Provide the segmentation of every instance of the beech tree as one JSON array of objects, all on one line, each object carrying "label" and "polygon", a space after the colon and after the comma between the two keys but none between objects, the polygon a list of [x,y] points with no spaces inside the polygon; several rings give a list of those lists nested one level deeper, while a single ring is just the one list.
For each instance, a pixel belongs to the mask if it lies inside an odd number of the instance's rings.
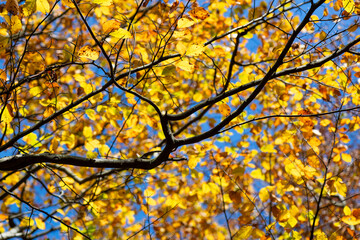
[{"label": "beech tree", "polygon": [[130,0],[9,0],[0,7],[0,100],[0,239],[263,239],[358,239],[360,232],[360,174],[359,149],[360,107],[359,24],[360,4],[353,0],[262,1]]}]

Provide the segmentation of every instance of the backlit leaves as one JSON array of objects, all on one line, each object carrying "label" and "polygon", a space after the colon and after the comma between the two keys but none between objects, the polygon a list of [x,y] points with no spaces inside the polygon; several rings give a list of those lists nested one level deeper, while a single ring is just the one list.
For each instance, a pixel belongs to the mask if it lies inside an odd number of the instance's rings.
[{"label": "backlit leaves", "polygon": [[91,60],[97,60],[99,57],[99,53],[100,55],[99,51],[98,51],[93,48],[89,46],[85,46],[83,47],[79,50],[78,55],[79,57],[83,57]]},{"label": "backlit leaves", "polygon": [[195,66],[191,63],[190,63],[188,59],[184,59],[184,60],[177,62],[175,65],[181,69],[185,71],[191,72],[193,71]]},{"label": "backlit leaves", "polygon": [[177,24],[178,28],[187,28],[195,24],[196,23],[192,20],[188,18],[182,18],[178,20]]},{"label": "backlit leaves", "polygon": [[205,49],[205,47],[203,45],[199,44],[192,44],[194,45],[190,45],[186,52],[186,55],[189,56],[197,56],[201,54]]},{"label": "backlit leaves", "polygon": [[50,6],[47,0],[26,0],[25,4],[23,8],[23,9],[25,16],[28,16],[35,12],[39,11],[44,14],[48,13],[50,10]]},{"label": "backlit leaves", "polygon": [[131,37],[131,33],[128,31],[124,29],[120,28],[110,33],[110,35],[116,38],[123,39],[127,39]]},{"label": "backlit leaves", "polygon": [[[18,171],[0,172],[3,184],[14,196],[2,192],[0,234],[12,229],[10,217],[24,226],[22,238],[34,238],[35,234],[56,229],[49,236],[70,236],[75,239],[149,238],[164,239],[294,239],[311,238],[315,239],[356,238],[359,226],[360,213],[357,203],[359,177],[357,132],[360,128],[358,113],[360,72],[357,39],[360,35],[356,16],[358,1],[348,0],[326,1],[316,10],[311,2],[294,2],[214,1],[151,1],[113,0],[76,1],[64,0],[57,2],[42,0],[27,0],[17,9],[15,1],[7,0],[0,29],[0,119],[0,147],[4,156],[15,154],[43,154],[44,162],[19,167]],[[51,209],[51,216],[45,216],[37,209]],[[311,13],[310,21],[304,19],[307,12]],[[26,164],[32,159],[27,155],[26,162],[12,162]],[[21,197],[25,202],[20,202],[15,196]]]},{"label": "backlit leaves", "polygon": [[98,4],[102,6],[109,6],[113,4],[113,1],[111,0],[94,0],[92,1],[96,4]]},{"label": "backlit leaves", "polygon": [[110,19],[112,20],[106,21],[106,22],[102,24],[103,30],[105,33],[109,33],[120,28],[121,24],[120,21],[119,21],[115,19]]},{"label": "backlit leaves", "polygon": [[22,29],[22,25],[21,21],[18,16],[14,16],[10,17],[9,16],[5,16],[5,18],[9,32],[9,33],[14,34],[18,33]]},{"label": "backlit leaves", "polygon": [[342,0],[342,3],[345,11],[349,14],[351,14],[355,9],[355,5],[354,0]]}]

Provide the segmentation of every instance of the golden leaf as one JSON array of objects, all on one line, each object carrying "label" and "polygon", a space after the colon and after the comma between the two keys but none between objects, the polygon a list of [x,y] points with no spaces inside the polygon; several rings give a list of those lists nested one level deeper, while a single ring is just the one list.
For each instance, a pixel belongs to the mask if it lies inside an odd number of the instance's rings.
[{"label": "golden leaf", "polygon": [[204,20],[210,16],[210,14],[202,7],[196,7],[189,12],[189,13],[192,17],[197,19]]},{"label": "golden leaf", "polygon": [[219,105],[219,109],[220,113],[224,116],[228,116],[230,114],[231,110],[231,108],[225,103],[223,103]]},{"label": "golden leaf", "polygon": [[126,39],[131,37],[131,33],[128,31],[124,29],[121,28],[117,29],[118,30],[111,32],[113,33],[110,33],[111,36],[121,39]]},{"label": "golden leaf", "polygon": [[[9,104],[8,103],[5,107],[4,111],[3,110],[2,120],[6,123],[10,123],[13,119],[14,115],[12,106]],[[3,109],[4,108],[2,105],[1,109]]]},{"label": "golden leaf", "polygon": [[99,51],[98,51],[94,49],[89,46],[86,46],[82,47],[79,51],[78,55],[80,56],[78,57],[82,57],[87,58],[91,60],[97,60],[99,56]]},{"label": "golden leaf", "polygon": [[349,163],[350,161],[351,163],[352,159],[351,155],[346,153],[342,153],[341,156],[342,160]]},{"label": "golden leaf", "polygon": [[345,11],[349,14],[350,14],[354,11],[355,7],[355,5],[354,0],[342,0],[343,7]]},{"label": "golden leaf", "polygon": [[243,228],[242,226],[237,234],[237,239],[248,239],[250,237],[253,227],[251,226],[243,226]]},{"label": "golden leaf", "polygon": [[190,63],[189,62],[186,58],[185,60],[183,60],[177,63],[176,66],[183,70],[191,72],[194,70],[194,65]]},{"label": "golden leaf", "polygon": [[6,21],[9,28],[11,34],[13,34],[17,33],[22,29],[22,25],[21,21],[18,16],[15,15],[10,18],[11,17],[7,16],[4,17]]},{"label": "golden leaf", "polygon": [[192,156],[189,158],[188,165],[190,169],[194,169],[197,165],[200,160],[199,158],[195,156]]},{"label": "golden leaf", "polygon": [[44,222],[39,218],[35,218],[35,222],[37,227],[41,230],[45,230],[46,228],[46,226]]},{"label": "golden leaf", "polygon": [[94,0],[93,3],[98,4],[102,6],[109,6],[113,4],[113,1],[111,0]]},{"label": "golden leaf", "polygon": [[192,26],[195,22],[193,20],[186,18],[182,18],[178,20],[177,24],[178,28],[186,28]]},{"label": "golden leaf", "polygon": [[50,6],[47,0],[36,0],[36,9],[41,12],[45,14],[49,12],[50,10]]},{"label": "golden leaf", "polygon": [[120,28],[121,23],[118,20],[112,19],[108,21],[107,21],[102,25],[104,32],[105,33],[109,33]]},{"label": "golden leaf", "polygon": [[186,55],[189,56],[197,56],[201,54],[205,49],[205,48],[206,47],[201,44],[194,44],[190,46],[186,52]]}]

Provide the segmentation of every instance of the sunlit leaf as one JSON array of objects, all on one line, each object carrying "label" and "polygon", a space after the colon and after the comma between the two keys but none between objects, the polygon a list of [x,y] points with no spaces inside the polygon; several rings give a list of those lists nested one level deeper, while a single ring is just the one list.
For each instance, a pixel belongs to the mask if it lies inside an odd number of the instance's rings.
[{"label": "sunlit leaf", "polygon": [[179,19],[177,24],[178,26],[178,28],[187,28],[195,24],[196,23],[192,20],[187,18],[183,18]]},{"label": "sunlit leaf", "polygon": [[105,33],[109,33],[115,30],[118,30],[120,28],[121,24],[118,20],[112,19],[108,21],[106,21],[106,22],[102,24],[103,30]]},{"label": "sunlit leaf", "polygon": [[99,51],[98,51],[93,48],[89,46],[85,46],[81,48],[78,53],[79,57],[83,57],[91,60],[97,60],[99,57],[99,53],[100,55]]},{"label": "sunlit leaf", "polygon": [[181,69],[186,71],[191,72],[194,70],[194,65],[190,63],[188,59],[186,59],[181,61],[180,61],[175,64],[175,65]]},{"label": "sunlit leaf", "polygon": [[36,9],[41,12],[45,14],[49,12],[50,10],[50,6],[48,2],[48,0],[36,0]]},{"label": "sunlit leaf", "polygon": [[241,227],[236,236],[238,238],[236,239],[240,239],[244,240],[249,238],[251,234],[253,227],[251,226],[244,226],[242,227]]},{"label": "sunlit leaf", "polygon": [[111,36],[121,39],[126,39],[131,37],[131,33],[128,31],[124,29],[120,28],[110,33]]},{"label": "sunlit leaf", "polygon": [[9,16],[5,16],[5,20],[6,20],[9,31],[11,34],[15,34],[19,32],[22,28],[22,24],[21,21],[18,16],[11,16],[11,19]]},{"label": "sunlit leaf", "polygon": [[45,230],[46,228],[45,222],[43,220],[39,218],[35,218],[35,222],[37,227],[41,230]]},{"label": "sunlit leaf", "polygon": [[219,106],[219,110],[222,115],[224,116],[228,116],[230,114],[231,110],[232,109],[228,106],[229,105],[225,103],[221,103]]},{"label": "sunlit leaf", "polygon": [[102,6],[109,6],[113,4],[113,1],[111,0],[93,0],[93,3],[98,4]]},{"label": "sunlit leaf", "polygon": [[186,55],[189,56],[196,56],[200,55],[205,49],[205,46],[204,46],[200,44],[194,44],[190,46],[186,51]]},{"label": "sunlit leaf", "polygon": [[350,14],[354,11],[355,7],[355,5],[354,0],[342,0],[343,7],[346,12]]}]

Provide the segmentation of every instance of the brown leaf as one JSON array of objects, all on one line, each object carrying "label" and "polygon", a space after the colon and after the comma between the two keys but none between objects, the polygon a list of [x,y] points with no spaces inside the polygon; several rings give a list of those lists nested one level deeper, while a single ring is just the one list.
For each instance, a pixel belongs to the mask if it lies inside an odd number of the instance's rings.
[{"label": "brown leaf", "polygon": [[18,1],[16,0],[7,0],[6,4],[5,6],[7,11],[13,15],[18,15],[19,13],[19,8]]},{"label": "brown leaf", "polygon": [[210,16],[210,14],[202,7],[196,7],[192,9],[189,13],[192,17],[197,19],[204,20]]},{"label": "brown leaf", "polygon": [[176,1],[175,0],[170,8],[169,13],[170,14],[175,11],[179,4],[179,1],[177,0]]}]

